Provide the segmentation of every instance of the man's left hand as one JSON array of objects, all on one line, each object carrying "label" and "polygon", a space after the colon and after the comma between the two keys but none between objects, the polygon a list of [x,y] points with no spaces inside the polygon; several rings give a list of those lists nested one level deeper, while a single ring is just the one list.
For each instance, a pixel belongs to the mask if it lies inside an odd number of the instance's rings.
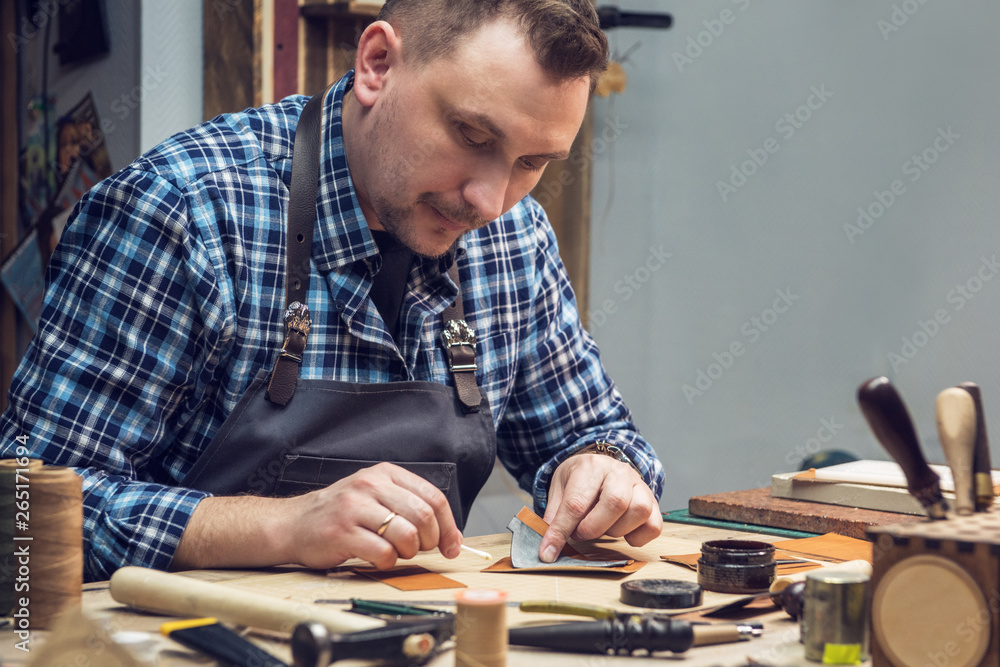
[{"label": "man's left hand", "polygon": [[659,536],[662,526],[662,518],[656,498],[644,481],[628,464],[600,454],[578,454],[563,461],[555,471],[550,487],[547,507],[543,518],[550,526],[543,538],[539,554],[543,562],[554,562],[568,539],[589,540],[605,535],[625,538],[630,545],[640,546]]}]

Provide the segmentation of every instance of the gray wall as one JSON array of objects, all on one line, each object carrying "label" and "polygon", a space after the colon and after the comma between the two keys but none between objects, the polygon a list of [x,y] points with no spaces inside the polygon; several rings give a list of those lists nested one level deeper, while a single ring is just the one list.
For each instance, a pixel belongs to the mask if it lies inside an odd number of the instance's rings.
[{"label": "gray wall", "polygon": [[142,13],[141,46],[142,68],[140,86],[143,92],[142,117],[140,132],[140,151],[144,152],[172,134],[189,128],[201,122],[203,111],[203,94],[202,0],[142,0]]},{"label": "gray wall", "polygon": [[671,31],[611,30],[612,48],[627,56],[628,89],[621,95],[598,101],[591,281],[590,321],[607,366],[668,469],[663,509],[685,508],[691,495],[766,486],[774,472],[796,469],[803,457],[820,449],[846,449],[865,458],[885,458],[856,407],[855,390],[868,377],[885,374],[897,384],[913,415],[929,459],[943,462],[932,407],[939,390],[967,379],[982,385],[989,429],[1000,435],[1000,354],[995,350],[1000,322],[1000,241],[997,237],[1000,83],[1000,4],[991,1],[725,0],[694,2],[653,0],[630,4],[637,9],[671,11],[676,21]]}]

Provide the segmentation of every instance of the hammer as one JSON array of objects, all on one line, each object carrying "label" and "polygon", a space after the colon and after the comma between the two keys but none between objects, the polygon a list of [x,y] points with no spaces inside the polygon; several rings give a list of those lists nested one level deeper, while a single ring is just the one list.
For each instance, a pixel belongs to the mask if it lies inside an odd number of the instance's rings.
[{"label": "hammer", "polygon": [[408,664],[421,664],[433,656],[440,645],[453,635],[454,616],[450,614],[411,622],[386,623],[382,620],[308,603],[301,603],[183,576],[141,567],[127,566],[115,572],[110,579],[110,594],[116,601],[140,609],[174,616],[197,617],[211,616],[227,623],[283,632],[293,632],[292,649],[296,667],[325,667],[333,661],[350,658],[358,658]]}]

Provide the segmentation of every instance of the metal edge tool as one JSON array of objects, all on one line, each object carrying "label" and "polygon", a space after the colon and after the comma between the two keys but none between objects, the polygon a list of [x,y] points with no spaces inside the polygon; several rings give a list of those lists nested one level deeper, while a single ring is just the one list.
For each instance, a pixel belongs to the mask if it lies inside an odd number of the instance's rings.
[{"label": "metal edge tool", "polygon": [[983,512],[989,510],[994,501],[994,495],[992,475],[991,458],[980,387],[976,383],[970,382],[963,382],[957,386],[970,393],[974,401],[976,409],[976,435],[974,465],[975,506],[976,511]]}]

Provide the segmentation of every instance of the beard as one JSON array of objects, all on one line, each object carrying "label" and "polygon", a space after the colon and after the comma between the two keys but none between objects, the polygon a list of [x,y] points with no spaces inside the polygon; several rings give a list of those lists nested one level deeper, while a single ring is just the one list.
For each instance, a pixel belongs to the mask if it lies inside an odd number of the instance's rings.
[{"label": "beard", "polygon": [[426,192],[418,196],[416,203],[411,205],[401,205],[391,202],[387,197],[375,196],[370,200],[379,222],[386,232],[397,241],[421,257],[436,259],[447,253],[448,249],[432,251],[424,246],[426,241],[420,237],[420,233],[414,221],[417,206],[422,204],[433,208],[452,221],[465,225],[469,228],[462,235],[491,223],[480,217],[471,206],[457,208],[446,202],[441,195]]}]

